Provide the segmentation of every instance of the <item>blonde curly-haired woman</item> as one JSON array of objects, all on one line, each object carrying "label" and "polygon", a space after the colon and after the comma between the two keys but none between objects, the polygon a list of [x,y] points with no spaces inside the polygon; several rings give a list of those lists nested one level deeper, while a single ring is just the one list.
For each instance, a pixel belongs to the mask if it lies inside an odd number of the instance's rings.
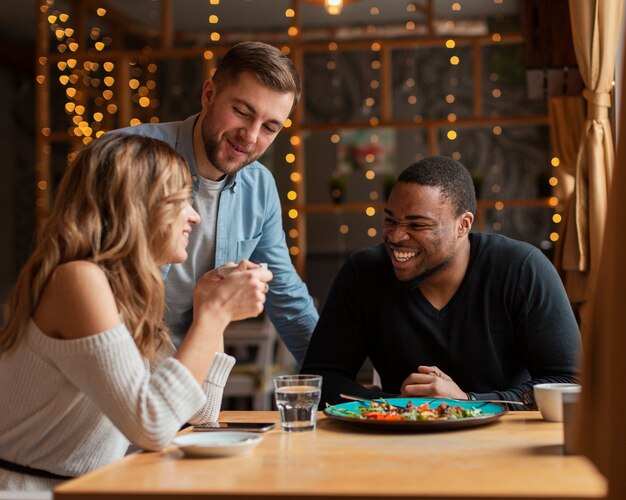
[{"label": "blonde curly-haired woman", "polygon": [[217,420],[224,386],[235,360],[223,352],[223,331],[230,321],[256,316],[262,311],[270,272],[246,261],[224,279],[214,270],[201,277],[194,292],[194,320],[181,346],[175,351],[163,322],[164,287],[159,266],[185,261],[188,235],[200,218],[190,204],[191,182],[184,159],[162,141],[133,135],[107,134],[78,153],[59,185],[56,202],[32,256],[22,269],[10,299],[8,321],[0,336],[0,490],[50,489],[65,478],[80,475],[123,457],[130,443],[151,451],[167,445],[184,422],[201,423]]}]

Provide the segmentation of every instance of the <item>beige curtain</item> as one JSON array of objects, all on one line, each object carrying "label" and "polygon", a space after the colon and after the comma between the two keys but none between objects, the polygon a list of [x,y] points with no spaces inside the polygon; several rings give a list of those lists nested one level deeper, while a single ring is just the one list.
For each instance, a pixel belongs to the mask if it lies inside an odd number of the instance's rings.
[{"label": "beige curtain", "polygon": [[585,114],[584,99],[579,96],[562,96],[549,99],[548,103],[552,146],[554,154],[560,159],[560,165],[553,171],[559,182],[554,189],[554,194],[559,200],[558,210],[564,215],[563,220],[559,227],[559,236],[554,257],[554,265],[561,273],[571,302],[580,304],[584,299],[584,281],[580,279],[582,275],[579,268],[577,259],[571,259],[571,254],[564,254],[564,247],[563,243],[571,233],[575,233],[575,219],[573,215],[573,195],[575,183],[577,158],[582,133],[585,123]]},{"label": "beige curtain", "polygon": [[603,238],[608,196],[614,165],[614,152],[608,113],[611,102],[610,94],[615,70],[615,57],[619,34],[623,0],[569,0],[574,45],[578,64],[585,87],[583,95],[587,102],[587,115],[577,156],[575,185],[572,203],[573,220],[565,222],[572,230],[566,232],[563,244],[563,262],[574,268],[569,272],[578,273],[576,291],[584,300],[581,310],[582,330],[585,335],[589,300],[594,293]]},{"label": "beige curtain", "polygon": [[[590,457],[596,465],[607,477],[609,484],[609,500],[626,500],[626,453],[624,449],[626,442],[626,365],[624,361],[626,354],[626,235],[623,228],[623,220],[626,207],[626,113],[623,105],[620,111],[618,147],[615,173],[609,199],[609,205],[601,263],[597,284],[597,292],[594,297],[588,323],[590,334],[585,339],[584,350],[582,403],[578,411],[579,437],[582,451]],[[626,91],[626,71],[622,68],[622,96]]]}]

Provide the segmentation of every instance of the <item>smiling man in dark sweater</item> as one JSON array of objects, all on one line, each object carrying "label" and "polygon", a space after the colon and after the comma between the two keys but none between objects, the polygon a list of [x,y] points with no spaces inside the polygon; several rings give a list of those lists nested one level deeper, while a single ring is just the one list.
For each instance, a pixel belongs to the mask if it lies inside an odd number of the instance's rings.
[{"label": "smiling man in dark sweater", "polygon": [[[385,209],[383,244],[362,250],[352,255],[339,272],[332,287],[311,341],[302,372],[323,374],[322,405],[341,402],[340,393],[369,397],[446,397],[468,399],[524,400],[538,382],[576,382],[581,343],[577,324],[560,278],[550,261],[534,246],[499,235],[471,232],[477,204],[471,176],[461,163],[446,157],[435,156],[423,159],[407,168],[398,178]],[[368,355],[381,378],[382,391],[363,387],[356,382],[356,375]]]}]

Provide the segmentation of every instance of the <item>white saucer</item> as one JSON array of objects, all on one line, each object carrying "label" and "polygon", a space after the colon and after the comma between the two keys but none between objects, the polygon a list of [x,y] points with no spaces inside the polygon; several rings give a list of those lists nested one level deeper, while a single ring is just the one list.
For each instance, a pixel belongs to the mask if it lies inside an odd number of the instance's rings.
[{"label": "white saucer", "polygon": [[263,437],[257,433],[226,431],[215,431],[213,432],[193,433],[187,434],[177,437],[173,440],[173,444],[179,447],[187,457],[210,457],[239,455],[247,453],[258,444],[262,441]]}]

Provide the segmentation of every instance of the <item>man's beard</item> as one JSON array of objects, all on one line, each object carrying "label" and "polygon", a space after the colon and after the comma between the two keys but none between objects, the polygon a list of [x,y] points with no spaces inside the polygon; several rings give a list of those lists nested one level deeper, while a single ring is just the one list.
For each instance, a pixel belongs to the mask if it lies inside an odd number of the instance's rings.
[{"label": "man's beard", "polygon": [[244,167],[257,159],[255,157],[248,155],[239,163],[234,165],[230,165],[226,162],[221,161],[219,157],[219,142],[208,136],[203,133],[203,142],[206,155],[211,164],[220,172],[226,175],[233,175]]},{"label": "man's beard", "polygon": [[411,278],[407,280],[399,280],[396,276],[396,280],[400,288],[408,291],[412,291],[416,290],[428,279],[433,276],[437,274],[448,264],[450,259],[446,259],[446,260],[429,269],[426,270],[416,276]]}]

